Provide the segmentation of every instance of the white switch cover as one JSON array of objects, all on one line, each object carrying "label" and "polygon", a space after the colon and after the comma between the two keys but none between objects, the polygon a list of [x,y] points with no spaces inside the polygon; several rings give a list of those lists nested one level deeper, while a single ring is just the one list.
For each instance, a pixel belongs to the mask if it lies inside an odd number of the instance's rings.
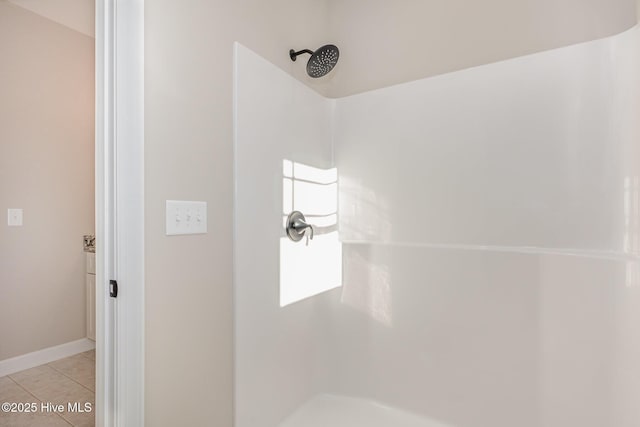
[{"label": "white switch cover", "polygon": [[207,203],[196,201],[184,201],[166,200],[166,235],[204,234],[207,233]]},{"label": "white switch cover", "polygon": [[23,224],[23,209],[8,209],[8,226],[22,226]]}]

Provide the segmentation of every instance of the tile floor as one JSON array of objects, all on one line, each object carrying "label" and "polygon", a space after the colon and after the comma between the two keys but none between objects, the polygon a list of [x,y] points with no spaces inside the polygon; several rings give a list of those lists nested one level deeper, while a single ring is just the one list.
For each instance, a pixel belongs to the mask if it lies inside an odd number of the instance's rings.
[{"label": "tile floor", "polygon": [[[5,402],[26,403],[35,403],[38,411],[31,413],[11,413],[0,411],[0,427],[64,427],[75,426],[94,427],[95,379],[95,349],[66,358],[0,378],[0,404]],[[72,403],[79,402],[81,409],[87,403],[91,404],[91,412],[78,412],[68,411],[68,402]],[[55,405],[64,404],[64,412],[56,413],[52,411],[42,410],[42,405],[49,403]]]}]

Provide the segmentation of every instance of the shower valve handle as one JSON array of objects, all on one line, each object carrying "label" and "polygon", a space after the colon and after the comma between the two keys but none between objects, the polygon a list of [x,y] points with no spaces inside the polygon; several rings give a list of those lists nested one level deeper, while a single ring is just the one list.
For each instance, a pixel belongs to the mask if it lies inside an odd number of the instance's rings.
[{"label": "shower valve handle", "polygon": [[308,247],[309,241],[309,240],[313,240],[314,232],[314,228],[311,224],[307,224],[304,220],[299,219],[295,221],[293,225],[294,229],[298,231],[298,232],[302,232],[306,238],[306,244]]},{"label": "shower valve handle", "polygon": [[293,225],[293,228],[297,231],[306,233],[309,230],[311,235],[310,238],[313,239],[313,226],[309,224],[302,220],[296,220]]},{"label": "shower valve handle", "polygon": [[298,211],[294,211],[287,217],[286,230],[287,235],[292,241],[296,242],[300,241],[303,237],[307,237],[307,246],[310,239],[313,240],[314,234],[314,227],[310,224],[306,222],[306,219],[302,213]]}]

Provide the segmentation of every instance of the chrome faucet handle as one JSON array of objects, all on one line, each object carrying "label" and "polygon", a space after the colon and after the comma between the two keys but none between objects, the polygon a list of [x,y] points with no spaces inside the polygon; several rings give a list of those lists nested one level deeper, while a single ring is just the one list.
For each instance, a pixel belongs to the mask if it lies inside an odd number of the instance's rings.
[{"label": "chrome faucet handle", "polygon": [[[310,232],[310,239],[313,240],[315,229],[313,225],[309,224],[307,231]],[[307,244],[308,246],[309,239],[308,237],[307,240]]]},{"label": "chrome faucet handle", "polygon": [[304,237],[308,238],[306,240],[307,246],[310,239],[313,240],[314,234],[314,227],[310,224],[306,222],[306,219],[302,213],[298,211],[294,211],[287,217],[286,230],[287,235],[292,241],[296,242],[300,241]]},{"label": "chrome faucet handle", "polygon": [[313,240],[314,234],[314,227],[310,224],[308,224],[304,221],[300,220],[298,224],[294,224],[294,226],[298,226],[299,224],[299,229],[303,231],[305,238],[306,236],[306,241],[305,245],[308,246],[309,244],[309,240]]},{"label": "chrome faucet handle", "polygon": [[296,219],[293,224],[293,228],[299,232],[303,232],[307,238],[308,240],[309,238],[308,234],[310,231],[310,239],[313,240],[314,231],[314,227],[310,224],[306,223],[305,220],[301,219]]}]

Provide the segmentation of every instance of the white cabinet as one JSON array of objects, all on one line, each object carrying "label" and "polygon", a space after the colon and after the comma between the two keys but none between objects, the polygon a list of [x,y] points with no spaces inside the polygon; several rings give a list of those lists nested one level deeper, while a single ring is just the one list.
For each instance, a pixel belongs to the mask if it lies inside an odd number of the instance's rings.
[{"label": "white cabinet", "polygon": [[95,253],[91,252],[86,252],[86,273],[88,274],[95,275],[96,273],[96,260]]},{"label": "white cabinet", "polygon": [[95,341],[96,327],[96,314],[95,310],[96,304],[96,298],[95,253],[86,252],[86,273],[85,277],[86,287],[86,322],[87,338]]}]

